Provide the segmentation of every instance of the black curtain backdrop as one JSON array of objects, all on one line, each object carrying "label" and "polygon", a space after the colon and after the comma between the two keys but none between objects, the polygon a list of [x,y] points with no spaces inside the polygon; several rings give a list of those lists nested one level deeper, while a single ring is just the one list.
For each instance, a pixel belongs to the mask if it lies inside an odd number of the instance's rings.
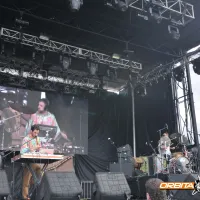
[{"label": "black curtain backdrop", "polygon": [[[88,155],[75,155],[75,167],[76,173],[80,180],[93,180],[95,172],[109,171],[109,163],[117,161],[117,155],[115,146],[111,145],[108,140],[109,136],[115,143],[116,147],[128,144],[132,146],[133,142],[132,131],[132,115],[131,100],[130,95],[126,97],[118,96],[110,96],[103,100],[103,99],[95,97],[90,97],[88,101],[89,102],[88,129]],[[146,145],[147,140],[152,141],[153,146],[156,146],[159,139],[159,135],[156,130],[164,127],[165,123],[169,125],[171,133],[174,129],[174,118],[172,98],[170,85],[168,80],[164,80],[147,89],[147,96],[145,97],[136,96],[135,100],[136,134],[137,156],[144,155],[148,155],[152,153],[151,148]],[[53,98],[48,100],[53,101]]]},{"label": "black curtain backdrop", "polygon": [[152,145],[154,148],[157,147],[159,136],[158,130],[164,128],[165,124],[168,124],[169,129],[169,133],[174,132],[175,128],[175,118],[173,105],[170,78],[166,80],[159,80],[159,83],[147,88],[147,96],[143,97],[136,96],[135,101],[136,123],[136,127],[137,145],[137,156],[153,154],[153,150],[145,143],[147,142],[152,142]]},{"label": "black curtain backdrop", "polygon": [[[109,171],[109,162],[117,162],[117,157],[116,148],[123,145],[128,144],[132,145],[132,131],[131,127],[132,121],[130,105],[131,107],[131,99],[126,97],[121,97],[109,97],[105,100],[94,98],[90,98],[89,101],[89,137],[88,156],[76,155],[75,158],[75,167],[76,173],[81,180],[93,180],[95,172]],[[116,147],[109,142],[108,138],[111,138],[115,143]],[[95,112],[95,115],[91,114]]]}]

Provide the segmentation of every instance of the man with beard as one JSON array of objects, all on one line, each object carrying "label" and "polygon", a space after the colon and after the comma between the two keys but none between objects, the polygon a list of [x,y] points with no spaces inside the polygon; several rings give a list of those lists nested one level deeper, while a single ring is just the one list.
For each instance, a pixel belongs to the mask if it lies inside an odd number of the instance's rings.
[{"label": "man with beard", "polygon": [[45,125],[57,127],[57,131],[55,136],[54,139],[55,139],[59,136],[60,132],[60,128],[59,128],[58,124],[54,115],[48,111],[49,102],[48,99],[44,98],[42,99],[40,99],[38,105],[38,111],[36,113],[32,114],[30,119],[26,126],[25,131],[25,137],[30,132],[31,126],[36,124],[39,125]]}]

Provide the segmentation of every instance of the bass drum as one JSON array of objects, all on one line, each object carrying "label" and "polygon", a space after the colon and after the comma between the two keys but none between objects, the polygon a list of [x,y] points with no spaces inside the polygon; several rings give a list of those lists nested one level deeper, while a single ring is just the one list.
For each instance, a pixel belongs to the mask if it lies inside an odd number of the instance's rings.
[{"label": "bass drum", "polygon": [[183,157],[179,157],[177,158],[173,158],[170,160],[169,169],[169,173],[175,174],[190,173],[190,170],[188,164],[189,164],[189,160],[187,158]]}]

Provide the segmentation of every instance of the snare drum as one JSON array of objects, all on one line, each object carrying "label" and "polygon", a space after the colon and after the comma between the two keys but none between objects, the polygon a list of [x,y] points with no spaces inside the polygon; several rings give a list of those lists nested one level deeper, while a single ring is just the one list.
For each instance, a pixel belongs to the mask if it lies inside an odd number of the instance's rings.
[{"label": "snare drum", "polygon": [[175,157],[170,160],[169,169],[169,173],[176,174],[189,173],[190,171],[188,164],[189,164],[189,160],[185,157],[181,157],[175,158]]}]

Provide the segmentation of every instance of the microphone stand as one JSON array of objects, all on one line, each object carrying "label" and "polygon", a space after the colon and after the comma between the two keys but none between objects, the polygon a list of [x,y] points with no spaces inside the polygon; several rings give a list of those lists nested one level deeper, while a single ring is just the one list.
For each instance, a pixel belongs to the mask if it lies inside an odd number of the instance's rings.
[{"label": "microphone stand", "polygon": [[118,152],[117,147],[113,141],[109,138],[107,139],[110,141],[111,145],[113,145],[116,149],[117,153],[117,157],[118,157],[118,153],[120,153],[120,157],[119,160],[120,158],[119,162],[120,168],[120,172],[122,172],[121,161],[121,152]]}]

